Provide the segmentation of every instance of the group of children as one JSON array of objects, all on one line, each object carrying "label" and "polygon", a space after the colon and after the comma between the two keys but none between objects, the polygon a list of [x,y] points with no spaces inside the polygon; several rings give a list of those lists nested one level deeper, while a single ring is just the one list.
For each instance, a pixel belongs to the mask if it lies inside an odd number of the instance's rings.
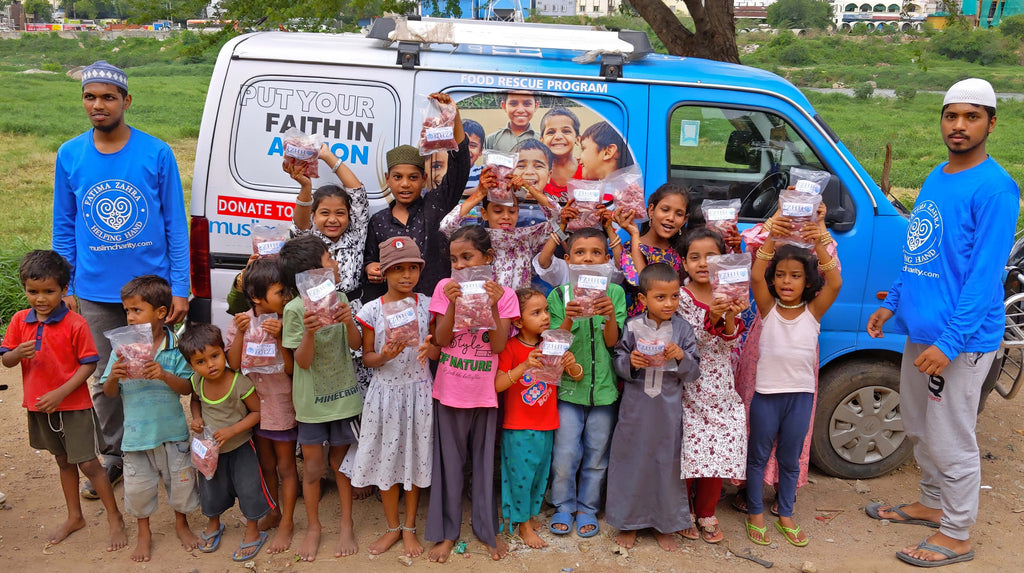
[{"label": "group of children", "polygon": [[[272,554],[290,549],[299,487],[296,447],[303,458],[301,487],[308,527],[295,553],[310,562],[320,548],[320,484],[325,472],[334,475],[341,505],[336,557],[357,553],[352,487],[378,487],[387,529],[367,550],[379,555],[401,540],[409,558],[424,553],[417,532],[419,491],[430,487],[425,529],[430,561],[445,562],[461,536],[464,466],[469,460],[473,531],[497,560],[509,550],[500,534],[504,519],[530,547],[544,547],[539,516],[545,495],[556,509],[547,528],[554,535],[597,536],[601,510],[621,546],[632,547],[638,530],[652,528],[660,545],[670,550],[674,534],[715,543],[723,539],[715,514],[724,479],[747,481],[748,538],[767,545],[760,484],[775,442],[779,470],[777,529],[795,546],[808,541],[793,519],[793,503],[816,384],[818,323],[838,294],[841,279],[823,222],[798,225],[778,213],[760,229],[768,237],[753,255],[752,290],[761,330],[756,390],[748,415],[734,385],[733,365],[745,327],[740,316],[749,300],[714,297],[707,258],[741,248],[735,230],[727,238],[701,226],[686,230],[690,201],[685,187],[666,183],[649,196],[646,214],[600,208],[599,225],[564,234],[579,211],[548,191],[560,163],[551,146],[530,138],[514,143],[520,157],[511,182],[536,200],[551,219],[532,227],[517,227],[518,207],[486,201],[496,178],[485,168],[470,199],[458,205],[470,168],[470,133],[456,116],[456,150],[443,180],[424,197],[424,158],[405,145],[387,155],[392,206],[368,218],[363,186],[338,159],[320,154],[345,187],[323,186],[314,193],[301,171],[290,174],[301,185],[291,237],[273,258],[253,258],[234,286],[245,296],[225,337],[211,324],[191,324],[178,339],[162,324],[170,305],[167,283],[153,276],[135,278],[121,293],[129,324],[151,324],[157,353],[141,379],[129,379],[121,357],[103,375],[105,393],[122,393],[125,411],[125,509],[139,520],[139,542],[132,559],[148,561],[157,487],[164,482],[183,546],[215,552],[225,531],[219,516],[237,501],[247,523],[235,560],[248,560],[266,544]],[[107,508],[115,550],[126,543],[118,506],[95,457],[94,420],[82,385],[97,358],[83,321],[59,302],[68,283],[67,263],[50,251],[27,254],[20,272],[31,309],[16,314],[0,349],[5,367],[22,364],[31,443],[56,455],[70,517],[52,542],[85,525],[77,496],[78,467],[91,478]],[[191,431],[211,430],[221,455],[212,478],[197,477],[188,465],[190,436],[179,396],[190,396]],[[314,295],[300,290],[295,276],[317,269],[330,269],[339,302],[328,318],[303,302]],[[582,175],[604,160],[621,161],[625,143],[610,143],[601,127],[583,136]],[[537,379],[546,357],[545,334],[555,329],[571,333],[572,341],[557,360],[558,382]],[[572,114],[551,111],[540,132],[567,139]],[[463,296],[474,296],[474,314],[493,325],[480,330],[458,326]],[[570,277],[586,272],[604,294],[583,298]],[[489,265],[489,279],[459,283],[448,275]],[[209,523],[197,538],[185,516],[199,504]],[[280,363],[273,374],[246,366],[252,353]],[[257,352],[246,341],[256,322],[269,339]],[[773,242],[793,234],[816,246],[814,252]],[[462,224],[477,203],[485,225]],[[534,275],[553,286],[548,294],[531,283]],[[360,366],[370,379],[365,389],[357,381]],[[494,475],[496,454],[500,460],[500,487]]]}]

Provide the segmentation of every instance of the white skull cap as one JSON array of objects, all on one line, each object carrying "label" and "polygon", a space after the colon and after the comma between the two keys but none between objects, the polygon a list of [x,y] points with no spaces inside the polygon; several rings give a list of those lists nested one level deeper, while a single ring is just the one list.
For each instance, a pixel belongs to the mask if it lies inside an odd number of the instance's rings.
[{"label": "white skull cap", "polygon": [[951,86],[945,95],[943,102],[943,107],[950,104],[965,103],[995,108],[997,104],[995,93],[993,88],[989,82],[985,80],[977,78],[969,78],[958,82]]}]

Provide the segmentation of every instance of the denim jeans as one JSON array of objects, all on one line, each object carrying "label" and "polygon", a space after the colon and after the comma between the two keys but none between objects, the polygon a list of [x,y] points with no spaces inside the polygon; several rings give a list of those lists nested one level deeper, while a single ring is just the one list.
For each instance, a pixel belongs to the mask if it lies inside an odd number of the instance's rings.
[{"label": "denim jeans", "polygon": [[[585,406],[559,401],[559,428],[555,431],[552,466],[551,500],[558,512],[596,514],[600,508],[601,497],[607,473],[612,432],[616,421],[616,405]],[[580,474],[577,488],[576,474]]]}]

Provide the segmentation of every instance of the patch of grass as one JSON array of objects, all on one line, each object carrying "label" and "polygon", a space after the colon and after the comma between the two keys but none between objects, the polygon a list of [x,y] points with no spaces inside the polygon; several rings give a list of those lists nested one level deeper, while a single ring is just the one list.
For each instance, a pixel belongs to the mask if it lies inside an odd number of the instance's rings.
[{"label": "patch of grass", "polygon": [[23,254],[31,249],[19,241],[7,243],[0,252],[0,337],[5,333],[10,317],[19,310],[28,307],[20,281],[18,269]]}]

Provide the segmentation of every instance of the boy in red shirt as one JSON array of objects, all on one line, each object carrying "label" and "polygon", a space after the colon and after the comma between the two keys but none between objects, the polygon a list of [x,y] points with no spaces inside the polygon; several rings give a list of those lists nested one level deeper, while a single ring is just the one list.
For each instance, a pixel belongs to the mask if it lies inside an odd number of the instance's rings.
[{"label": "boy in red shirt", "polygon": [[128,544],[123,519],[116,503],[111,485],[99,460],[97,446],[103,440],[85,381],[94,371],[99,358],[85,318],[69,309],[62,301],[67,292],[72,266],[60,255],[50,250],[36,250],[25,255],[19,268],[19,275],[31,308],[17,312],[12,318],[0,348],[0,359],[6,368],[21,364],[24,389],[23,405],[28,411],[28,429],[30,446],[47,450],[54,455],[60,470],[60,480],[68,511],[67,520],[49,534],[48,542],[55,545],[86,525],[78,495],[79,469],[91,480],[105,507],[110,529],[109,551],[119,550]]}]

